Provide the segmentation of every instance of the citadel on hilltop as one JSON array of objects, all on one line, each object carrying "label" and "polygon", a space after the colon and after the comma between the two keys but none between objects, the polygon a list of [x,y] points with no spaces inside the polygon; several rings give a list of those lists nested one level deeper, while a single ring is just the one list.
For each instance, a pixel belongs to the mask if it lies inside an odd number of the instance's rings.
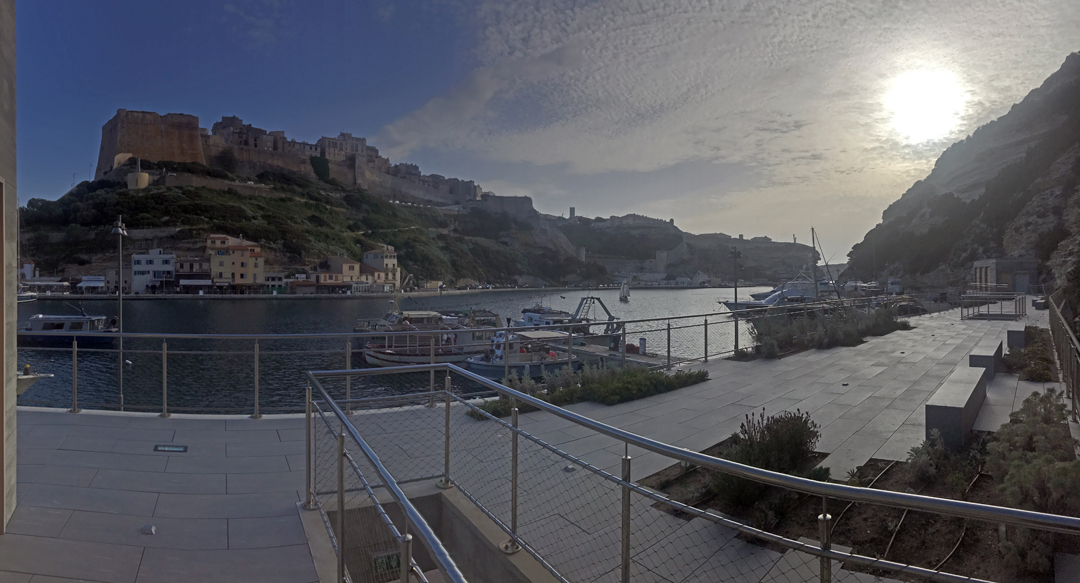
[{"label": "citadel on hilltop", "polygon": [[[116,178],[119,170],[131,157],[154,161],[189,162],[212,166],[230,152],[236,163],[237,173],[253,176],[265,171],[285,170],[312,178],[332,179],[343,185],[397,192],[425,203],[439,205],[459,205],[480,200],[484,192],[475,182],[433,174],[423,175],[417,165],[406,163],[393,164],[362,137],[355,137],[349,133],[340,133],[336,138],[322,137],[314,144],[287,138],[284,131],[269,131],[246,124],[238,117],[228,115],[212,125],[210,130],[200,127],[198,116],[173,113],[166,114],[118,109],[116,115],[102,126],[102,137],[95,179]],[[326,172],[321,177],[316,167]]]}]

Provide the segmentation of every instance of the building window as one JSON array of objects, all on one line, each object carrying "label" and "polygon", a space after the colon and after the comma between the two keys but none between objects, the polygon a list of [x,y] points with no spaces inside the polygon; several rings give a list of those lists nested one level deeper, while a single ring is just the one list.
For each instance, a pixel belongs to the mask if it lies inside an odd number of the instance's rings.
[{"label": "building window", "polygon": [[171,260],[167,259],[163,259],[162,261],[162,265],[169,265],[171,264]]},{"label": "building window", "polygon": [[240,266],[243,268],[247,267],[246,266],[246,262],[241,262]]},{"label": "building window", "polygon": [[254,262],[254,268],[256,268],[256,270],[259,266],[258,262],[256,262],[258,261]]},{"label": "building window", "polygon": [[223,261],[219,261],[219,267],[223,267],[224,266],[224,262]]},{"label": "building window", "polygon": [[246,279],[246,273],[241,273],[240,275],[240,279]]},{"label": "building window", "polygon": [[137,260],[133,260],[133,265],[140,265],[142,264],[142,260],[135,259]]},{"label": "building window", "polygon": [[154,264],[154,260],[152,259],[148,259],[146,263],[148,265],[152,265]]},{"label": "building window", "polygon": [[218,273],[218,279],[223,278],[223,273],[221,272]]}]

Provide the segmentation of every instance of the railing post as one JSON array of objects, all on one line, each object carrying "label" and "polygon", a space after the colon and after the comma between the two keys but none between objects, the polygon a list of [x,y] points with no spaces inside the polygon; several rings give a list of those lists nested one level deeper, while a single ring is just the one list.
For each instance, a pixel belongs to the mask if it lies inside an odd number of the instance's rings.
[{"label": "railing post", "polygon": [[573,372],[573,329],[568,327],[567,344],[567,353],[568,355],[567,362],[568,371]]},{"label": "railing post", "polygon": [[516,406],[511,409],[511,422],[513,429],[511,433],[512,439],[511,474],[511,538],[500,545],[501,550],[507,554],[512,554],[518,552],[521,548],[516,541],[517,533],[518,499],[518,454],[519,450],[518,445],[518,419],[519,411]]},{"label": "railing post", "polygon": [[[831,544],[829,538],[831,517],[828,513],[826,497],[822,497],[822,513],[818,518],[821,542],[821,549],[828,552],[831,548]],[[820,583],[831,583],[831,558],[824,556],[820,556]]]},{"label": "railing post", "polygon": [[667,321],[667,369],[670,369],[672,365],[671,362],[671,322],[669,318]]},{"label": "railing post", "polygon": [[[351,374],[346,377],[346,414],[351,416]],[[346,370],[351,370],[351,357],[352,347],[351,340],[347,340],[345,347],[345,366]]]},{"label": "railing post", "polygon": [[167,373],[167,343],[163,340],[162,347],[162,411],[160,415],[163,418],[167,418],[171,416],[168,410]]},{"label": "railing post", "polygon": [[[435,341],[437,340],[437,336],[433,334],[430,339],[431,346],[430,347],[430,364],[435,364]],[[429,392],[435,392],[435,372],[433,368],[430,372]]]},{"label": "railing post", "polygon": [[509,384],[509,356],[510,342],[509,344],[510,335],[509,328],[504,331],[502,350],[504,365],[504,374],[503,381]]},{"label": "railing post", "polygon": [[624,369],[626,365],[626,334],[625,323],[623,326],[621,337],[620,365]]},{"label": "railing post", "polygon": [[344,482],[344,442],[345,440],[344,429],[341,429],[338,436],[337,453],[337,508],[338,512],[337,521],[337,536],[338,550],[337,579],[338,583],[346,583],[345,576],[345,545],[344,522],[345,507]]},{"label": "railing post", "polygon": [[444,476],[435,484],[440,488],[447,489],[452,487],[450,476],[450,444],[451,408],[451,387],[450,374],[448,370],[445,381],[445,411],[444,456]]},{"label": "railing post", "polygon": [[77,357],[78,351],[77,342],[77,338],[73,338],[72,345],[72,407],[70,411],[72,413],[79,413],[77,394]]},{"label": "railing post", "polygon": [[312,510],[315,508],[312,484],[313,474],[313,458],[312,419],[312,412],[311,385],[310,380],[308,380],[305,393],[305,413],[306,441],[306,470],[305,509]]},{"label": "railing post", "polygon": [[621,556],[621,583],[629,583],[630,579],[630,569],[631,559],[630,555],[631,493],[628,484],[631,478],[631,459],[627,452],[622,459],[622,479],[625,484],[622,487]]},{"label": "railing post", "polygon": [[705,317],[703,326],[704,332],[704,362],[708,362],[709,353],[708,348],[708,319],[709,318]]},{"label": "railing post", "polygon": [[401,539],[400,548],[400,565],[399,569],[400,575],[400,583],[409,583],[410,579],[412,556],[412,534],[404,533]]},{"label": "railing post", "polygon": [[734,350],[736,354],[739,350],[739,321],[737,312],[733,312],[734,324]]},{"label": "railing post", "polygon": [[256,419],[262,418],[259,409],[259,381],[260,383],[259,374],[260,369],[259,362],[259,345],[258,340],[255,340],[254,349],[254,409],[251,418]]}]

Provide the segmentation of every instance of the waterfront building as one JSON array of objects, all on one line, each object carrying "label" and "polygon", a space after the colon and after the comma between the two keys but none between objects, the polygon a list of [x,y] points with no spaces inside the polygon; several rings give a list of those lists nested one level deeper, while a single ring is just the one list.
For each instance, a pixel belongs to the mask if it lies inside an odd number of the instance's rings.
[{"label": "waterfront building", "polygon": [[330,267],[329,272],[342,275],[339,281],[344,282],[352,282],[359,281],[361,276],[360,262],[344,256],[330,256],[327,260]]},{"label": "waterfront building", "polygon": [[159,248],[152,249],[147,253],[132,253],[131,258],[131,286],[132,292],[138,294],[150,292],[161,292],[173,289],[175,274],[175,254],[166,252]]},{"label": "waterfront building", "polygon": [[285,278],[283,273],[264,273],[263,277],[264,283],[264,291],[269,294],[278,293],[285,293],[287,289]]},{"label": "waterfront building", "polygon": [[377,288],[380,284],[385,285],[387,291],[396,291],[400,286],[400,273],[397,256],[393,246],[383,244],[378,249],[364,253],[363,264],[372,269],[367,271],[373,275],[373,282]]},{"label": "waterfront building", "polygon": [[[115,294],[118,288],[117,275],[117,268],[107,268],[105,274],[105,287],[109,294]],[[132,276],[130,267],[125,267],[123,271],[123,290],[125,294],[131,293],[131,280]]]},{"label": "waterfront building", "polygon": [[28,280],[34,278],[36,274],[35,271],[35,265],[32,260],[24,259],[20,259],[19,262],[18,276],[20,281]]},{"label": "waterfront building", "polygon": [[210,263],[211,279],[215,287],[226,287],[241,293],[254,293],[263,282],[265,263],[261,249],[258,243],[222,234],[211,234],[206,236],[206,253]]},{"label": "waterfront building", "polygon": [[106,293],[108,289],[105,276],[97,276],[92,275],[88,276],[84,276],[80,282],[76,286],[76,290],[80,293]]}]

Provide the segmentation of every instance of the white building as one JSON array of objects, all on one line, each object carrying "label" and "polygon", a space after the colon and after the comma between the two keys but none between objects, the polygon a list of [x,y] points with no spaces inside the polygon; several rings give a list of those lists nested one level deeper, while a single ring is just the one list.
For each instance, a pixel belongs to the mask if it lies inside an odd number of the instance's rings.
[{"label": "white building", "polygon": [[146,293],[150,291],[163,291],[167,288],[172,288],[174,283],[175,269],[175,253],[166,253],[161,249],[152,249],[147,254],[133,253],[131,257],[131,268],[132,278],[131,293]]},{"label": "white building", "polygon": [[385,291],[396,291],[400,286],[400,272],[398,266],[397,256],[393,246],[387,245],[381,245],[381,248],[373,251],[365,252],[362,263],[383,273],[382,282],[389,288]]}]

